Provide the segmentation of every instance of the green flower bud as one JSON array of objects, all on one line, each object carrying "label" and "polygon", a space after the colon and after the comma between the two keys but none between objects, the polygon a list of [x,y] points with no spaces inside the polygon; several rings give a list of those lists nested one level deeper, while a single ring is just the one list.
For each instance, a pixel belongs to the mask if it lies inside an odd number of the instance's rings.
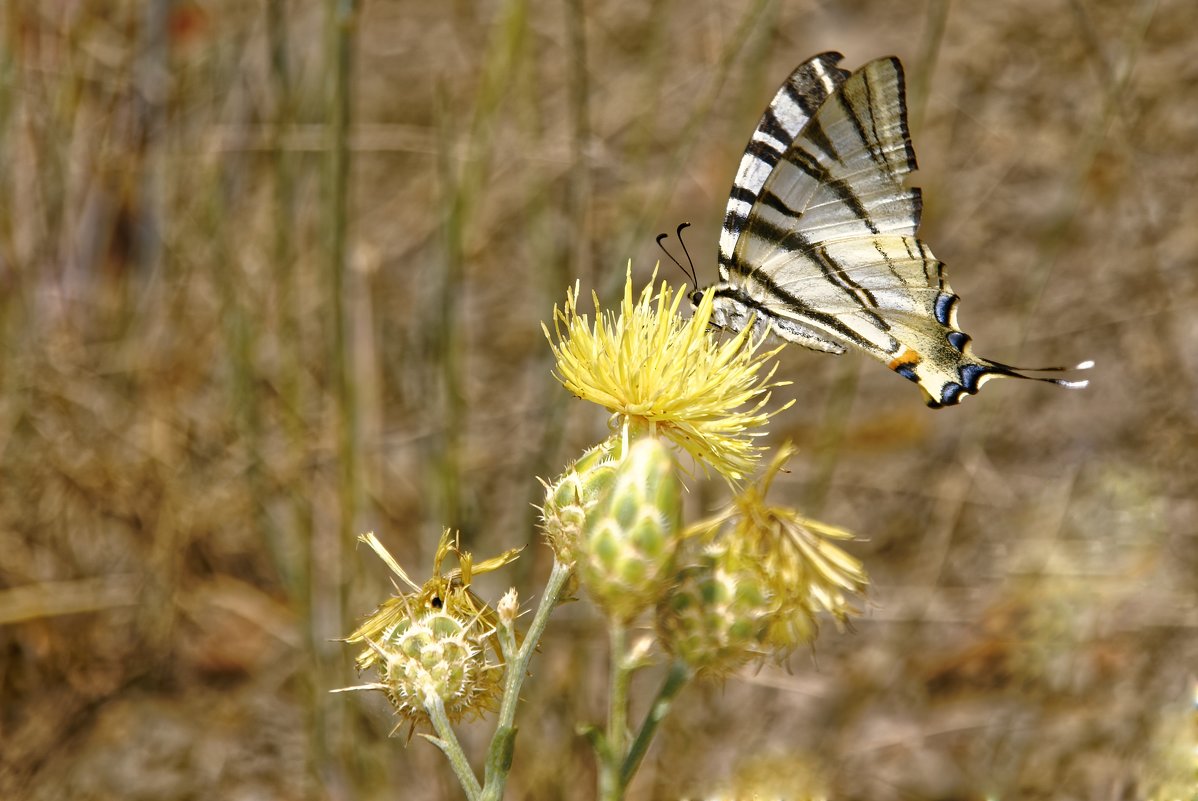
[{"label": "green flower bud", "polygon": [[748,569],[737,556],[726,549],[712,549],[700,556],[698,563],[681,571],[671,592],[658,604],[657,629],[659,639],[668,652],[685,662],[701,676],[723,677],[763,654],[763,645],[777,606],[755,570]]},{"label": "green flower bud", "polygon": [[616,469],[613,483],[587,515],[579,562],[581,578],[591,597],[610,615],[622,621],[630,621],[646,607],[653,605],[669,584],[679,537],[681,488],[672,454],[656,437],[648,436],[636,442]]},{"label": "green flower bud", "polygon": [[607,440],[584,453],[566,472],[551,484],[546,484],[546,501],[542,509],[542,524],[547,541],[559,562],[569,566],[577,561],[578,543],[585,525],[587,513],[593,508],[604,491],[610,487],[615,475],[615,466],[611,453],[615,442]]}]

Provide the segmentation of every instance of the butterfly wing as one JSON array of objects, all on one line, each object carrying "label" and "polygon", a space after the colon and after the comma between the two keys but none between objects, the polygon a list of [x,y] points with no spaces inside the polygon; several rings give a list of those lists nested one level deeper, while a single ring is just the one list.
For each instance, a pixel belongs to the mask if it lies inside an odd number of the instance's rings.
[{"label": "butterfly wing", "polygon": [[747,224],[750,213],[765,183],[777,164],[826,99],[849,77],[850,73],[836,66],[844,57],[835,51],[817,55],[798,66],[777,91],[757,125],[738,167],[727,206],[720,239],[719,269],[721,280],[728,282],[738,241]]},{"label": "butterfly wing", "polygon": [[[757,130],[739,170],[721,242],[721,279],[740,304],[758,311],[782,337],[819,350],[842,352],[846,345],[860,348],[919,385],[929,406],[952,405],[996,375],[1028,378],[1007,366],[972,355],[968,336],[955,326],[956,298],[944,277],[944,266],[917,237],[921,208],[920,190],[903,186],[904,177],[917,167],[907,124],[903,67],[896,58],[876,59],[850,75],[836,67],[836,54],[823,54],[802,65],[775,98],[762,123],[779,114],[774,104],[784,104],[783,112],[804,106],[791,100],[787,87],[804,71],[832,76],[806,85],[815,87],[807,99],[823,98],[783,149],[782,140]],[[764,177],[760,145],[766,139],[773,159]]]}]

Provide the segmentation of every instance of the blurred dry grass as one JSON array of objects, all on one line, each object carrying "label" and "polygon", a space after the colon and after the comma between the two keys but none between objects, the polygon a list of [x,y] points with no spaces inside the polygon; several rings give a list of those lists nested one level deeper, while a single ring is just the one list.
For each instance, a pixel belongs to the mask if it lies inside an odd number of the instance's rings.
[{"label": "blurred dry grass", "polygon": [[[929,413],[912,388],[871,363],[789,350],[782,359],[799,402],[773,426],[804,452],[781,492],[868,538],[855,548],[875,576],[874,605],[853,636],[825,631],[815,660],[688,692],[633,789],[639,799],[701,793],[742,772],[794,789],[818,774],[834,798],[1195,798],[1193,687],[1198,669],[1198,192],[1198,24],[1187,0],[729,3],[364,3],[353,26],[337,30],[338,2],[191,0],[5,3],[0,92],[0,798],[454,798],[452,779],[433,748],[386,739],[392,721],[382,703],[326,694],[354,680],[341,636],[387,592],[385,570],[352,544],[351,533],[374,528],[405,565],[424,569],[441,525],[455,525],[480,556],[529,541],[519,573],[481,585],[490,592],[517,580],[526,599],[547,565],[531,527],[537,483],[604,430],[601,413],[562,397],[538,326],[575,277],[609,298],[628,257],[643,276],[658,257],[651,235],[692,219],[691,249],[709,279],[723,202],[740,149],[770,92],[797,61],[824,48],[845,51],[850,66],[893,52],[908,65],[928,243],[947,264],[981,353],[1018,364],[1098,360],[1087,392],[996,385],[960,409]],[[602,650],[593,619],[579,603],[562,609],[530,681],[510,798],[587,798],[591,759],[572,722],[598,717]],[[464,738],[477,754],[486,726]],[[695,508],[720,496],[697,487]]]}]

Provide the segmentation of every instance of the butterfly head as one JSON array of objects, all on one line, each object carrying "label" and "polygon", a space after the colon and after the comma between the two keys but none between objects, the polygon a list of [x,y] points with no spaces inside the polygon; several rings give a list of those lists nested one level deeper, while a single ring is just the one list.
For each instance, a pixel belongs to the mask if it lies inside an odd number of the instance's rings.
[{"label": "butterfly head", "polygon": [[726,304],[717,292],[721,285],[717,284],[696,289],[690,293],[689,297],[693,307],[697,311],[708,293],[715,293],[712,299],[711,310],[707,325],[708,330],[715,331],[722,330],[727,327],[729,318],[725,308]]},{"label": "butterfly head", "polygon": [[707,292],[713,293],[711,313],[708,324],[709,329],[737,333],[752,325],[754,329],[754,337],[759,338],[765,335],[768,327],[767,319],[756,306],[750,297],[741,290],[727,283],[721,282],[692,292],[689,299],[697,309]]}]

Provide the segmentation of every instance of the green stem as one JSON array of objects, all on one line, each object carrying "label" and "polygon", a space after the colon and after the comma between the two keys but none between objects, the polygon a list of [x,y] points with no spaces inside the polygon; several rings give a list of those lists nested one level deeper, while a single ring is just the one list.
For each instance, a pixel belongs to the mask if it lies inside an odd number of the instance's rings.
[{"label": "green stem", "polygon": [[562,591],[573,570],[573,566],[567,566],[555,561],[542,598],[521,646],[516,650],[514,636],[506,636],[502,631],[500,637],[507,665],[504,692],[498,717],[496,732],[490,747],[485,776],[485,786],[480,797],[481,801],[498,801],[502,798],[510,766],[510,754],[516,731],[513,724],[521,688],[527,676],[528,665],[547,626],[551,613],[556,607]]},{"label": "green stem", "polygon": [[668,713],[674,699],[683,687],[688,684],[693,675],[689,667],[681,661],[674,661],[656,697],[647,714],[637,735],[624,760],[620,778],[621,788],[626,788],[638,769],[662,721]]},{"label": "green stem", "polygon": [[478,801],[482,790],[480,784],[475,776],[447,717],[442,699],[434,694],[425,700],[425,708],[439,737],[424,736],[428,740],[441,749],[448,759],[469,801]]},{"label": "green stem", "polygon": [[628,696],[631,673],[627,660],[627,629],[622,621],[611,620],[609,630],[610,653],[609,657],[611,665],[610,678],[608,723],[604,747],[599,755],[599,770],[600,798],[604,801],[619,801],[623,795],[621,761],[623,757],[627,733]]}]

